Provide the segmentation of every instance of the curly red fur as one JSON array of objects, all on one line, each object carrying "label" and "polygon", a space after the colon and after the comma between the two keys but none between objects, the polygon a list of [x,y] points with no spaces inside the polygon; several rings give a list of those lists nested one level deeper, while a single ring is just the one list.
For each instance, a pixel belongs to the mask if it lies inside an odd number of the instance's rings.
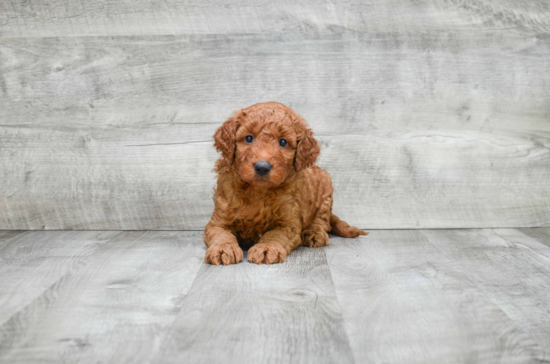
[{"label": "curly red fur", "polygon": [[[248,261],[259,264],[283,262],[289,254],[301,244],[310,247],[328,246],[328,231],[344,237],[355,237],[368,234],[344,222],[332,213],[332,201],[333,189],[330,174],[314,164],[320,152],[319,144],[304,119],[289,108],[279,103],[271,102],[257,104],[236,112],[214,133],[215,147],[223,156],[215,163],[218,180],[214,195],[215,208],[211,220],[206,226],[203,238],[207,248],[205,262],[213,264],[234,264],[242,261],[243,253],[240,245],[252,245],[248,252]],[[270,172],[264,176],[259,175],[253,167],[258,160],[267,161],[271,166]],[[244,140],[249,134],[255,138],[250,144]],[[279,145],[280,138],[289,142],[286,146]]]}]

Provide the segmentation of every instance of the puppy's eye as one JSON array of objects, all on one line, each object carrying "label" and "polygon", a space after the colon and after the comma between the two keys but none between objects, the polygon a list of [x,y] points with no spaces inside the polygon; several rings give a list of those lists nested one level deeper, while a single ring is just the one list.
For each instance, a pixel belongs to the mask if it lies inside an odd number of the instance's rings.
[{"label": "puppy's eye", "polygon": [[279,145],[282,147],[286,147],[288,144],[287,140],[286,140],[282,138],[280,139],[279,140]]},{"label": "puppy's eye", "polygon": [[254,136],[252,135],[248,135],[245,137],[245,141],[247,144],[251,144],[254,140]]}]

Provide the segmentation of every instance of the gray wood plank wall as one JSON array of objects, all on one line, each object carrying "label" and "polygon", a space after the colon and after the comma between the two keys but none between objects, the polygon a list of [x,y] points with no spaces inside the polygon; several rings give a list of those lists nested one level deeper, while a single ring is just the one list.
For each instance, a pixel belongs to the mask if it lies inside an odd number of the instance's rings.
[{"label": "gray wood plank wall", "polygon": [[0,5],[0,229],[202,229],[212,213],[213,163],[218,156],[212,147],[212,133],[234,110],[262,101],[279,101],[294,108],[308,120],[323,146],[319,164],[332,174],[335,187],[335,211],[339,216],[363,228],[550,227],[550,4],[543,0],[435,0],[421,3],[413,0],[312,2],[279,1],[275,2],[169,1],[160,2],[28,1],[5,0]]}]

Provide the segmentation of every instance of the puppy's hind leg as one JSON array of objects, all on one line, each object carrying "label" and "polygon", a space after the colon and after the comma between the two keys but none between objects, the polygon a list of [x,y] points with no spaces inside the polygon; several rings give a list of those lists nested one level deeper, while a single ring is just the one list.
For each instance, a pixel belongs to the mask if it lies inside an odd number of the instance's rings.
[{"label": "puppy's hind leg", "polygon": [[351,226],[344,221],[339,219],[337,216],[331,213],[330,220],[330,224],[332,229],[331,232],[336,235],[343,237],[350,238],[354,238],[360,235],[368,235],[368,233],[358,228]]},{"label": "puppy's hind leg", "polygon": [[309,247],[321,247],[329,244],[329,237],[327,232],[331,230],[330,219],[331,215],[332,203],[333,199],[331,194],[325,198],[314,219],[310,225],[302,231],[302,245]]}]

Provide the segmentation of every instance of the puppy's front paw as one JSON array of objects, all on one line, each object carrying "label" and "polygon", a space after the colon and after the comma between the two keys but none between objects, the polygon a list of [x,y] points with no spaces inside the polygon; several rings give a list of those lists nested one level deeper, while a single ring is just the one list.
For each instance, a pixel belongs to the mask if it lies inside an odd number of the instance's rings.
[{"label": "puppy's front paw", "polygon": [[270,242],[265,243],[259,243],[255,245],[248,250],[248,258],[249,262],[259,264],[268,264],[281,263],[285,261],[287,253],[285,249],[280,245],[276,243]]},{"label": "puppy's front paw", "polygon": [[220,244],[215,244],[209,247],[206,252],[205,257],[205,262],[210,264],[217,265],[224,264],[222,265],[236,264],[240,262],[243,257],[243,253],[241,248],[235,243],[224,243]]}]

